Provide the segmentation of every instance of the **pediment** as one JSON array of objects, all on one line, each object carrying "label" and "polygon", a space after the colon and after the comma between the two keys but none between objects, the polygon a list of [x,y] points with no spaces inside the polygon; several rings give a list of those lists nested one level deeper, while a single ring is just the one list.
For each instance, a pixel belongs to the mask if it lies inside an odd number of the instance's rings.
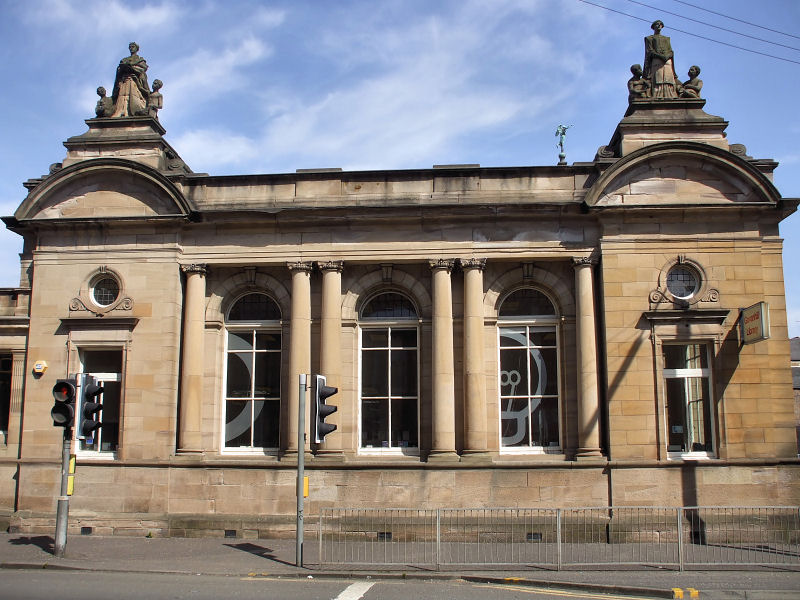
[{"label": "pediment", "polygon": [[595,182],[587,196],[586,202],[591,206],[690,206],[727,205],[747,203],[776,203],[780,196],[770,181],[754,167],[731,152],[698,143],[683,143],[655,144],[631,154],[613,165]]},{"label": "pediment", "polygon": [[156,171],[130,161],[102,159],[95,161],[86,161],[57,172],[33,190],[17,211],[15,217],[19,220],[110,219],[118,218],[143,218],[163,216],[181,216],[189,213],[188,204],[176,186]]}]

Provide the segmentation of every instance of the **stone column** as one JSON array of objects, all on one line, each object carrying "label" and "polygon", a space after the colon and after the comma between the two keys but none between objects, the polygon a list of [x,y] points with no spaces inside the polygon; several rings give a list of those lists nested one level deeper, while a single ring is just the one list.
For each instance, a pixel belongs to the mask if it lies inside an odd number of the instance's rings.
[{"label": "stone column", "polygon": [[593,266],[596,262],[590,257],[573,258],[575,270],[576,310],[578,389],[578,446],[577,457],[594,457],[601,456],[599,441],[599,405],[596,339],[593,280]]},{"label": "stone column", "polygon": [[486,387],[484,371],[484,357],[483,278],[486,259],[472,259],[461,260],[461,265],[464,275],[464,398],[465,434],[464,453],[479,453],[487,451]]},{"label": "stone column", "polygon": [[432,352],[432,441],[431,456],[450,457],[457,458],[455,451],[455,405],[454,382],[454,360],[451,273],[454,260],[441,259],[430,261],[433,283]]},{"label": "stone column", "polygon": [[23,386],[25,378],[26,351],[23,349],[12,349],[12,367],[10,397],[9,415],[7,437],[6,441],[10,451],[8,456],[18,456],[19,448],[21,441],[21,424],[23,397]]},{"label": "stone column", "polygon": [[[285,446],[288,453],[298,452],[298,441],[299,375],[303,373],[310,374],[311,317],[310,283],[311,263],[303,262],[294,262],[287,265],[291,273],[292,278],[291,301],[288,396],[287,409],[287,433]],[[306,432],[309,432],[309,407],[310,387],[306,394]],[[305,448],[310,448],[307,436]]]},{"label": "stone column", "polygon": [[322,300],[320,354],[320,374],[326,376],[328,385],[341,389],[340,393],[332,398],[332,404],[339,406],[339,410],[325,420],[336,425],[338,429],[330,435],[326,436],[325,441],[321,446],[321,451],[328,452],[340,450],[342,445],[343,425],[345,409],[342,405],[341,378],[341,275],[343,268],[343,261],[330,261],[317,263],[322,273]]},{"label": "stone column", "polygon": [[206,278],[207,266],[203,264],[181,265],[181,269],[186,275],[181,375],[180,386],[180,425],[178,435],[178,451],[183,453],[202,452],[201,426],[202,410],[205,315]]}]

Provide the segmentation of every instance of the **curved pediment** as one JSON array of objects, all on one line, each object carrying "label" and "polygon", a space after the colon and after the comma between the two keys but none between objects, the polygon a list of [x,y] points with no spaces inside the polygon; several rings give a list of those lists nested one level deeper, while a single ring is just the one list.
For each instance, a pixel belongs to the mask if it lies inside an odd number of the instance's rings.
[{"label": "curved pediment", "polygon": [[178,188],[168,179],[156,171],[144,165],[123,159],[105,158],[81,162],[56,172],[34,189],[18,209],[14,216],[19,222],[25,220],[143,218],[161,216],[184,216],[190,212],[190,206]]},{"label": "curved pediment", "polygon": [[586,196],[586,203],[590,206],[688,206],[727,205],[739,203],[776,203],[780,198],[778,191],[765,175],[748,162],[728,151],[704,144],[693,142],[666,142],[645,147],[632,153],[610,166],[594,184]]}]

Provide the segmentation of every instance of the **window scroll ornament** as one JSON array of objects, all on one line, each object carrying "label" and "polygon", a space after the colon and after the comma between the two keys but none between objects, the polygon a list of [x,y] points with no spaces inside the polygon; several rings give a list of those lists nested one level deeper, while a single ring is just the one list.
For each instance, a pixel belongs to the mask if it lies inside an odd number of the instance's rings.
[{"label": "window scroll ornament", "polygon": [[99,317],[107,316],[110,312],[131,311],[133,307],[133,299],[126,295],[122,279],[119,274],[105,266],[100,266],[86,278],[77,296],[71,299],[69,306],[70,313],[90,312]]}]

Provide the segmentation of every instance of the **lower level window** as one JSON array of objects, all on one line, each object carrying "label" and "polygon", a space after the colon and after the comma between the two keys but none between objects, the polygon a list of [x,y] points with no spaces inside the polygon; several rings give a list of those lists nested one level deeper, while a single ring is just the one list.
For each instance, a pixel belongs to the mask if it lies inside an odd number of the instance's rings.
[{"label": "lower level window", "polygon": [[365,449],[389,449],[418,448],[418,387],[417,328],[391,327],[362,329],[361,374],[361,447]]},{"label": "lower level window", "polygon": [[[122,351],[114,349],[106,350],[86,350],[81,352],[81,357],[84,373],[96,377],[99,384],[103,389],[103,394],[99,397],[102,405],[102,410],[99,414],[101,427],[93,432],[90,437],[80,440],[79,448],[83,451],[108,452],[116,452],[119,446],[120,426],[121,376],[122,368]],[[76,421],[80,413],[80,408],[76,407]]]},{"label": "lower level window", "polygon": [[11,355],[0,355],[0,431],[8,431],[10,412],[11,385],[12,367],[13,360]]},{"label": "lower level window", "polygon": [[556,328],[552,326],[515,326],[499,328],[500,365],[501,442],[503,448],[512,448],[545,451],[559,451],[559,433],[558,358]]},{"label": "lower level window", "polygon": [[710,376],[708,349],[704,344],[677,344],[663,346],[664,370],[668,435],[668,453],[709,453],[713,452]]},{"label": "lower level window", "polygon": [[281,331],[267,331],[253,328],[228,330],[227,367],[225,409],[225,448],[276,449],[279,443],[281,348]]}]

